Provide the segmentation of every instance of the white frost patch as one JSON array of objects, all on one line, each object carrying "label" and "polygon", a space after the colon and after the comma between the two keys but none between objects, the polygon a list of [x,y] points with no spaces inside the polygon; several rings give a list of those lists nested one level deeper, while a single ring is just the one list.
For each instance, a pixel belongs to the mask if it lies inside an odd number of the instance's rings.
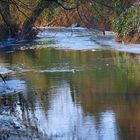
[{"label": "white frost patch", "polygon": [[50,42],[46,45],[41,46],[44,48],[51,47],[53,47],[58,49],[62,49],[79,50],[90,50],[98,48],[100,48],[100,46],[92,41],[91,38],[92,32],[86,32],[88,31],[84,28],[73,28],[75,29],[69,28],[64,28],[62,31],[62,27],[59,31],[57,28],[52,28],[46,31],[40,32],[38,35],[39,39],[36,39],[35,42],[43,42],[41,41],[48,42],[46,41]]},{"label": "white frost patch", "polygon": [[73,73],[81,70],[73,69],[61,69],[51,68],[53,69],[40,70],[35,70],[35,72],[39,72],[44,73],[44,72],[53,73],[58,73],[71,72]]},{"label": "white frost patch", "polygon": [[131,53],[140,53],[140,44],[136,44],[124,45],[117,43],[115,47],[116,50],[123,51]]},{"label": "white frost patch", "polygon": [[117,35],[113,32],[109,31],[105,31],[105,35],[104,37],[103,33],[96,30],[92,30],[90,31],[84,28],[79,27],[77,28],[56,28],[52,27],[52,28],[47,27],[43,27],[43,29],[47,29],[38,34],[39,39],[35,40],[35,42],[49,42],[48,44],[40,45],[39,48],[40,46],[43,48],[51,47],[59,49],[63,49],[80,50],[88,50],[95,51],[101,49],[115,49],[119,51],[123,51],[133,53],[140,53],[140,44],[122,44],[115,41],[115,36]]},{"label": "white frost patch", "polygon": [[98,40],[98,41],[101,45],[105,45],[109,47],[110,48],[112,48],[116,50],[121,51],[132,53],[140,53],[140,44],[122,44],[115,41],[115,39],[111,39],[107,40]]},{"label": "white frost patch", "polygon": [[[35,44],[34,46],[34,44],[29,47],[25,46],[20,48],[22,50],[29,49],[33,49],[52,48],[70,50],[76,50],[85,51],[89,50],[95,52],[93,51],[99,50],[110,49],[114,49],[118,51],[122,51],[132,53],[140,53],[140,44],[122,44],[115,41],[115,36],[117,35],[113,32],[109,31],[105,31],[105,35],[103,35],[103,32],[96,30],[83,28],[81,27],[72,28],[72,27],[67,28],[63,27],[50,27],[47,26],[43,27],[37,27],[41,30],[40,31],[37,36],[39,38],[34,40]],[[8,44],[12,45],[12,43],[17,44],[15,45],[20,45],[20,43],[24,42],[24,40],[15,42],[15,40],[13,39],[9,39],[2,42],[0,42],[0,47],[2,47],[6,46],[5,43]],[[2,71],[0,67],[0,73],[3,71],[5,73],[6,70],[3,69]]]}]

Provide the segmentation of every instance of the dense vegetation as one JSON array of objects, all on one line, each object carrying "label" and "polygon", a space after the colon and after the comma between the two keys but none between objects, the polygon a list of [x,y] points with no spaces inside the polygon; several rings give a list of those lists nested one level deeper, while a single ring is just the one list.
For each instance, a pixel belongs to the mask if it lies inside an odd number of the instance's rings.
[{"label": "dense vegetation", "polygon": [[1,25],[0,34],[0,39],[8,37],[12,37],[20,39],[32,38],[36,35],[36,31],[33,29],[34,25],[38,26],[42,25],[57,26],[70,26],[73,24],[78,23],[83,26],[90,28],[95,28],[101,30],[113,30],[118,34],[117,41],[124,42],[139,42],[140,38],[139,27],[140,29],[140,3],[135,0],[107,0],[105,1],[99,0],[46,0],[0,0],[0,27]]}]

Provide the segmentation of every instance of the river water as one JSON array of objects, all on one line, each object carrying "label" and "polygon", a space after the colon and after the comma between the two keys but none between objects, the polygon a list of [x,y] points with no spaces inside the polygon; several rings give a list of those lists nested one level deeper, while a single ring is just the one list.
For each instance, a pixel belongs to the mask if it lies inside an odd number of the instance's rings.
[{"label": "river water", "polygon": [[53,28],[49,29],[41,29],[38,35],[38,38],[31,42],[15,42],[10,40],[7,44],[1,43],[0,56],[0,73],[7,76],[6,84],[0,79],[0,135],[5,136],[9,133],[9,139],[19,140],[23,139],[28,140],[32,139],[35,140],[136,140],[140,139],[140,54],[140,45],[121,45],[115,42],[113,33],[109,32],[104,36],[95,31],[88,31],[82,28],[71,29],[57,28]]}]

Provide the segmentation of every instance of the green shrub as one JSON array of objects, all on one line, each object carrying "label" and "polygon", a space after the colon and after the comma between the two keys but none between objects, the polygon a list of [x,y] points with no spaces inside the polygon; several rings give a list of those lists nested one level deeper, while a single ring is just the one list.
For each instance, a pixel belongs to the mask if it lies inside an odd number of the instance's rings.
[{"label": "green shrub", "polygon": [[114,30],[117,32],[119,36],[124,36],[134,34],[138,32],[140,27],[140,3],[138,3],[132,6],[128,9],[127,9],[123,12],[121,13],[119,17],[115,17],[111,19]]}]

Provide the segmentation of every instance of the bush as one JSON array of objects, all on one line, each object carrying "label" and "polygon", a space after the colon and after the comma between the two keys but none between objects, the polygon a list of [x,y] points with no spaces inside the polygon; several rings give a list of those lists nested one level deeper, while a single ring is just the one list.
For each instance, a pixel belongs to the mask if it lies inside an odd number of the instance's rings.
[{"label": "bush", "polygon": [[136,3],[128,9],[127,9],[123,12],[121,13],[119,17],[113,18],[112,17],[112,22],[113,28],[118,34],[119,38],[121,35],[121,37],[126,39],[128,37],[133,37],[131,38],[135,37],[136,38],[135,34],[136,35],[137,35],[139,39],[140,25],[140,2],[138,3]]}]

